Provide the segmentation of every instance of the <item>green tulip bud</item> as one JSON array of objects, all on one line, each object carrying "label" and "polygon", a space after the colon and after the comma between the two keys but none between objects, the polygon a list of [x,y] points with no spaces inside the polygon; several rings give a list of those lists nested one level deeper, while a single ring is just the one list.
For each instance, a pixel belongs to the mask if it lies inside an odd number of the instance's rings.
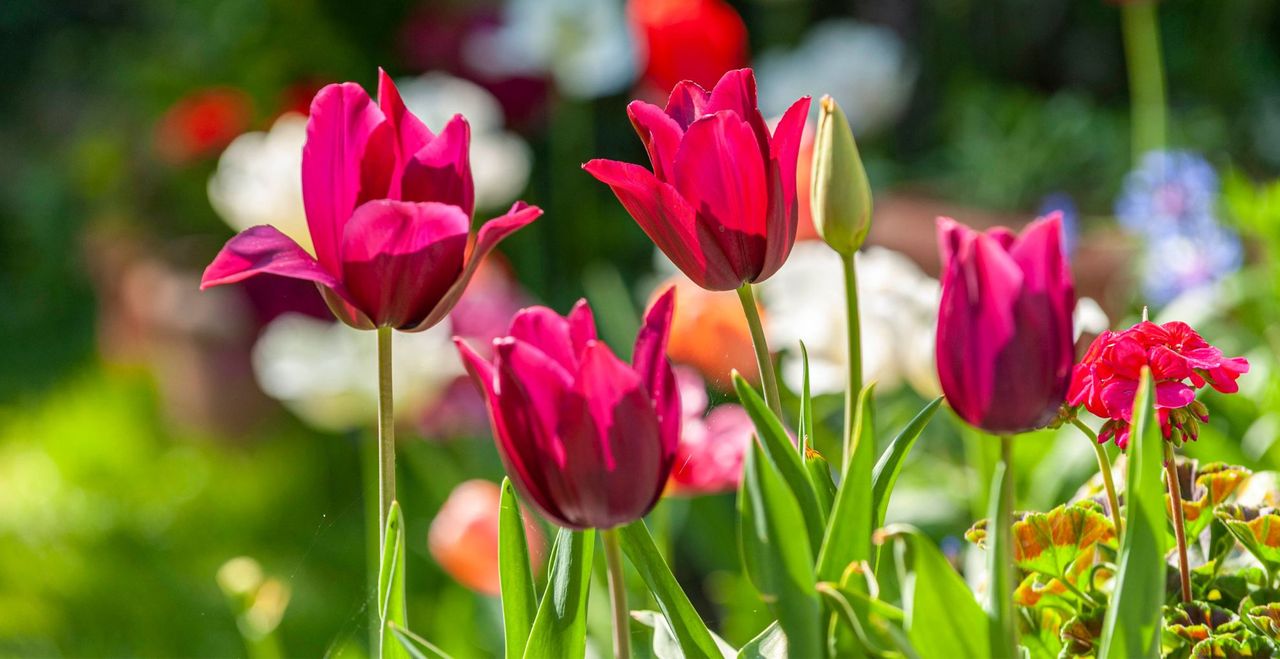
[{"label": "green tulip bud", "polygon": [[812,169],[811,210],[815,228],[827,244],[841,254],[852,255],[864,242],[870,226],[872,203],[871,189],[847,118],[830,96],[824,96],[820,103],[820,115],[814,147]]}]

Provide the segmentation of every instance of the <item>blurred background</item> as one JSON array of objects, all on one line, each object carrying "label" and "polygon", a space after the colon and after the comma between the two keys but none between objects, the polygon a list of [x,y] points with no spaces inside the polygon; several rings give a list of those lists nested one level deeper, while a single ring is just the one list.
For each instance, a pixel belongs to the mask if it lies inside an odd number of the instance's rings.
[{"label": "blurred background", "polygon": [[[1125,20],[1126,7],[1101,0],[562,0],[342,2],[337,0],[80,1],[8,0],[0,5],[0,529],[0,656],[361,656],[368,651],[366,499],[375,404],[373,337],[334,324],[314,288],[268,279],[199,293],[199,272],[233,232],[262,222],[305,236],[298,170],[309,98],[326,82],[353,80],[373,89],[379,65],[395,77],[409,107],[436,129],[457,111],[470,118],[480,221],[520,198],[543,207],[547,215],[503,244],[445,325],[396,339],[401,498],[407,515],[410,625],[456,657],[491,656],[502,646],[493,557],[499,465],[483,409],[448,340],[455,334],[483,347],[519,307],[542,302],[564,313],[581,296],[593,302],[605,339],[625,355],[644,305],[661,285],[681,288],[671,355],[680,364],[686,411],[681,465],[649,523],[701,612],[735,646],[758,633],[769,617],[738,567],[731,498],[750,425],[725,392],[729,369],[756,370],[735,295],[705,293],[680,278],[609,193],[578,166],[593,157],[646,162],[624,110],[633,97],[661,103],[673,83],[688,78],[710,87],[726,69],[754,66],[764,115],[776,118],[797,96],[831,94],[849,115],[876,194],[876,225],[860,261],[866,377],[877,379],[879,439],[884,443],[937,391],[931,356],[937,292],[933,218],[942,213],[975,225],[1020,224],[1050,210],[1064,212],[1082,301],[1077,317],[1086,334],[1133,322],[1145,304],[1155,319],[1185,319],[1228,353],[1251,360],[1239,397],[1208,396],[1214,419],[1187,454],[1259,468],[1280,468],[1280,388],[1275,379],[1280,329],[1280,5],[1266,0],[1158,3],[1153,32]],[[835,446],[844,360],[838,258],[817,241],[805,215],[791,263],[761,287],[763,311],[788,389],[799,388],[798,340],[809,345],[823,446]],[[992,446],[964,433],[945,413],[918,443],[891,505],[890,518],[918,523],[957,553],[958,536],[982,511]],[[1019,440],[1019,507],[1045,509],[1073,494],[1096,468],[1086,440],[1066,429]],[[1129,90],[1164,76],[1164,99],[1141,107]],[[1141,36],[1158,33],[1163,71],[1142,62]],[[1158,119],[1168,128],[1154,143],[1143,132]],[[607,630],[606,609],[595,606],[593,628]],[[807,145],[799,168],[807,191]]]}]

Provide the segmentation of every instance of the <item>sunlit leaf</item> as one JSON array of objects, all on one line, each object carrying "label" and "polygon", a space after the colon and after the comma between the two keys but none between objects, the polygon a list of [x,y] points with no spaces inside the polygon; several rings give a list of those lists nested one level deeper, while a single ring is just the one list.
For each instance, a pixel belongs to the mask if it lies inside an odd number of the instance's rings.
[{"label": "sunlit leaf", "polygon": [[893,541],[905,616],[905,628],[912,645],[923,659],[952,659],[958,657],[991,657],[987,616],[964,581],[928,537],[916,529],[903,525],[894,525],[883,530],[884,539]]},{"label": "sunlit leaf", "polygon": [[672,629],[667,619],[661,612],[641,610],[631,612],[632,618],[641,624],[652,629],[653,633],[652,648],[654,659],[683,659],[689,656],[722,657],[727,658],[734,657],[737,651],[721,638],[712,634],[715,654],[703,654],[699,652],[689,653],[683,650]]},{"label": "sunlit leaf", "polygon": [[854,433],[850,454],[845,461],[843,473],[818,557],[817,566],[818,578],[825,581],[837,581],[848,565],[856,561],[869,561],[872,557],[872,533],[874,529],[873,487],[872,478],[874,455],[874,440],[870,414],[875,383],[866,386],[859,395],[853,423]]},{"label": "sunlit leaf", "polygon": [[388,629],[399,643],[401,648],[413,659],[450,659],[449,655],[422,637],[394,623],[388,623]]},{"label": "sunlit leaf", "polygon": [[1241,506],[1222,506],[1218,508],[1217,516],[1242,545],[1249,552],[1273,574],[1280,569],[1280,515],[1269,509],[1258,509]]},{"label": "sunlit leaf", "polygon": [[404,657],[409,655],[391,630],[394,625],[404,629],[406,624],[404,579],[405,565],[405,547],[403,521],[400,507],[397,501],[392,501],[388,512],[380,561],[378,588],[378,611],[381,628],[381,655],[384,659],[388,657]]},{"label": "sunlit leaf", "polygon": [[[1252,473],[1248,469],[1219,462],[1199,466],[1195,460],[1185,460],[1178,464],[1179,483],[1187,539],[1198,538],[1213,519],[1213,508],[1228,501],[1241,487]],[[1172,499],[1166,495],[1166,506],[1172,511]]]},{"label": "sunlit leaf", "polygon": [[[1021,514],[1013,525],[1013,557],[1016,565],[1024,571],[1035,572],[1055,577],[1065,577],[1082,556],[1089,564],[1093,563],[1095,545],[1115,546],[1115,527],[1108,517],[1091,508],[1077,505],[1061,505],[1046,513],[1033,512]],[[988,520],[980,520],[966,534],[966,538],[980,546],[986,546]]]},{"label": "sunlit leaf", "polygon": [[1274,641],[1280,641],[1280,602],[1274,602],[1269,604],[1255,606],[1248,609],[1246,613],[1246,619],[1254,629]]},{"label": "sunlit leaf", "polygon": [[787,638],[778,623],[774,621],[759,634],[746,644],[738,653],[737,659],[789,659]]},{"label": "sunlit leaf", "polygon": [[1192,659],[1268,659],[1276,655],[1275,649],[1265,638],[1254,635],[1248,635],[1241,638],[1230,636],[1215,636],[1199,643],[1192,650],[1191,655]]},{"label": "sunlit leaf", "polygon": [[583,657],[586,649],[586,617],[591,569],[595,546],[593,530],[575,531],[560,529],[555,541],[546,589],[541,599],[523,656],[527,659],[558,657],[569,659]]},{"label": "sunlit leaf", "polygon": [[891,493],[907,456],[915,442],[933,417],[944,398],[939,396],[927,404],[895,437],[876,463],[873,472],[873,497],[876,512],[873,526],[877,528],[883,525]]},{"label": "sunlit leaf", "polygon": [[1097,655],[1101,639],[1105,612],[1100,609],[1094,609],[1070,618],[1062,625],[1059,636],[1062,645],[1061,656],[1068,657],[1084,657]]},{"label": "sunlit leaf", "polygon": [[537,611],[537,598],[529,555],[524,520],[510,478],[504,478],[501,489],[499,535],[499,569],[505,640],[505,656],[509,659],[517,659],[522,656]]},{"label": "sunlit leaf", "polygon": [[663,626],[669,629],[673,639],[687,656],[715,656],[719,643],[693,607],[688,597],[675,579],[653,540],[642,519],[620,528],[619,533],[622,547],[632,565],[641,576],[658,603],[664,616]]},{"label": "sunlit leaf", "polygon": [[1236,614],[1222,607],[1205,602],[1196,601],[1165,607],[1164,614],[1163,648],[1166,655],[1186,651],[1200,642],[1214,636],[1225,635],[1236,635],[1244,630],[1244,625]]}]

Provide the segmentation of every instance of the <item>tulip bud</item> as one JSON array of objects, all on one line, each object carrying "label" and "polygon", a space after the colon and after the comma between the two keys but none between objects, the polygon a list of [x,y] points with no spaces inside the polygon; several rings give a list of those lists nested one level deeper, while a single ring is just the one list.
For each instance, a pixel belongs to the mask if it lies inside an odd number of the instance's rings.
[{"label": "tulip bud", "polygon": [[841,254],[851,255],[863,244],[870,226],[872,203],[871,189],[847,118],[830,96],[824,96],[820,103],[820,116],[814,144],[812,168],[811,213],[815,228],[827,244]]}]

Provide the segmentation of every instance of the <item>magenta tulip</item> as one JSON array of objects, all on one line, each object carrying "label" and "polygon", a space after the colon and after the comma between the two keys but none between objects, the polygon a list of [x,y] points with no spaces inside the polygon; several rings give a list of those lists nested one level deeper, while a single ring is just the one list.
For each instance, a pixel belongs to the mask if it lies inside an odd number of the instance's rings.
[{"label": "magenta tulip", "polygon": [[482,259],[506,236],[534,220],[542,210],[519,202],[505,215],[485,224],[476,234],[471,231],[474,195],[469,159],[469,124],[457,114],[437,135],[405,107],[391,79],[381,70],[377,103],[355,82],[325,86],[312,101],[302,158],[303,200],[315,257],[274,227],[263,225],[248,229],[229,240],[205,271],[201,288],[232,283],[263,273],[316,282],[334,314],[348,325],[363,329],[389,327],[406,331],[423,330],[441,321],[457,301]]},{"label": "magenta tulip", "polygon": [[500,456],[519,493],[546,518],[563,527],[609,529],[642,518],[660,498],[672,468],[680,431],[681,418],[679,389],[665,350],[675,297],[669,290],[650,309],[636,339],[632,365],[619,360],[597,336],[591,309],[584,300],[578,303],[566,319],[544,307],[525,308],[514,317],[507,337],[496,339],[493,362],[487,361],[462,341],[455,339],[468,371],[485,395]]},{"label": "magenta tulip", "polygon": [[938,232],[942,261],[942,290],[936,340],[938,375],[949,405],[968,423],[992,433],[1006,435],[1041,427],[1053,419],[1065,398],[1074,360],[1072,315],[1075,299],[1069,266],[1063,252],[1060,214],[1056,213],[1030,223],[1019,236],[1002,227],[979,233],[949,218],[938,218]]},{"label": "magenta tulip", "polygon": [[637,100],[628,105],[628,114],[648,153],[654,171],[629,163],[597,159],[583,165],[588,172],[611,187],[616,197],[655,244],[696,284],[710,290],[733,290],[748,282],[759,282],[771,276],[787,258],[796,237],[798,210],[796,168],[799,147],[810,99],[801,97],[784,114],[771,136],[757,105],[755,79],[750,68],[727,72],[709,93],[693,81],[683,81],[674,87],[665,109]]}]

